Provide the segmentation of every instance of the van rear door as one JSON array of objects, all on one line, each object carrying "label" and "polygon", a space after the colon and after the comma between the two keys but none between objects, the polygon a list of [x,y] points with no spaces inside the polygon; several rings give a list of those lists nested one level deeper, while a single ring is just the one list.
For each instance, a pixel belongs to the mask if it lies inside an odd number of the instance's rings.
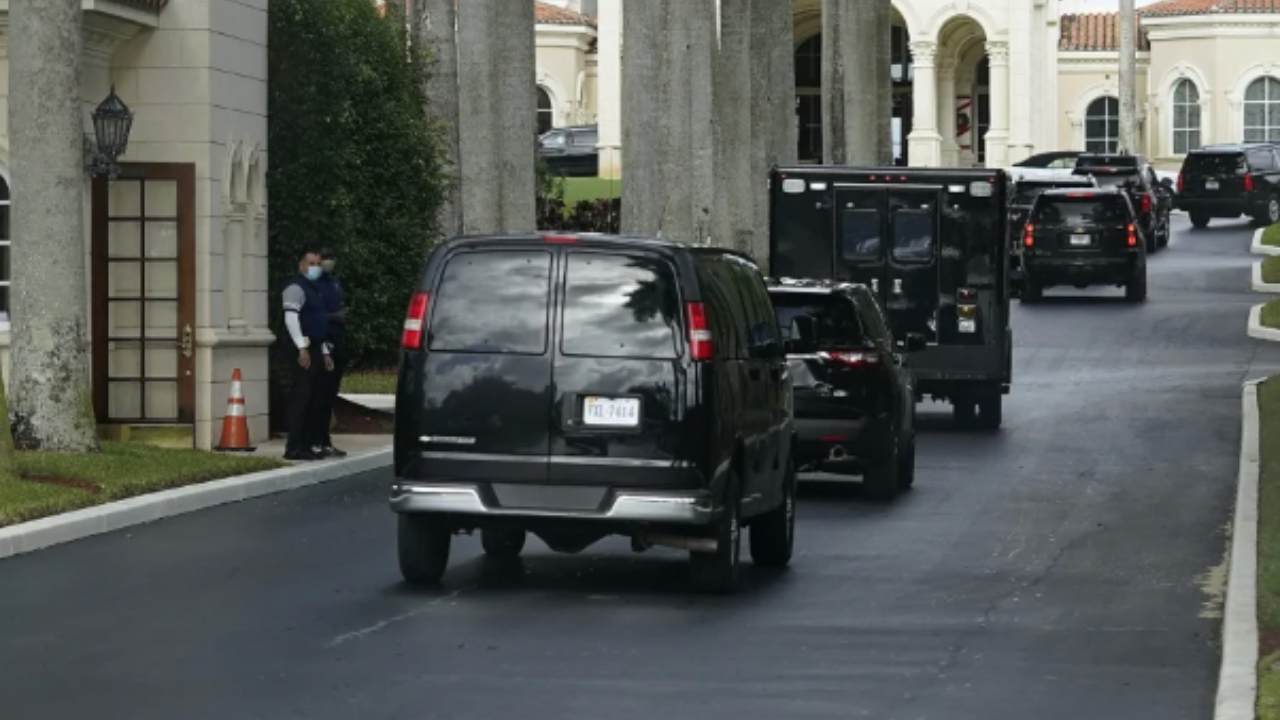
[{"label": "van rear door", "polygon": [[923,334],[929,341],[937,341],[936,320],[939,303],[939,227],[944,188],[932,185],[874,185],[836,184],[834,204],[836,237],[835,250],[836,278],[869,285],[885,310],[896,335],[911,332]]},{"label": "van rear door", "polygon": [[680,474],[669,470],[679,459],[687,383],[685,368],[685,306],[674,261],[661,253],[589,245],[562,247],[563,278],[556,326],[558,338],[554,352],[555,413],[551,425],[549,482],[564,485],[586,484],[640,487],[676,481]]},{"label": "van rear door", "polygon": [[551,304],[555,259],[552,249],[515,244],[506,247],[462,248],[447,257],[438,280],[429,291],[429,322],[424,355],[413,360],[424,364],[421,371],[409,375],[401,392],[420,401],[407,417],[398,417],[396,422],[414,422],[422,458],[433,477],[483,477],[498,482],[543,483],[547,480],[552,374]]}]

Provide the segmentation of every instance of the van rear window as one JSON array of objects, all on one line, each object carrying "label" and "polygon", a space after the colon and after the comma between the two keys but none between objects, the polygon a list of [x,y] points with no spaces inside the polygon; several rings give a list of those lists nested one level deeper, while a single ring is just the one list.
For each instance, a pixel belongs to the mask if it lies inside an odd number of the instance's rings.
[{"label": "van rear window", "polygon": [[865,334],[852,301],[838,296],[803,293],[783,293],[773,292],[770,296],[784,339],[799,339],[792,324],[796,318],[808,316],[815,320],[818,346],[823,349],[834,349],[860,346],[864,344]]},{"label": "van rear window", "polygon": [[933,260],[934,230],[934,213],[929,210],[899,210],[893,214],[893,257],[895,261],[907,263],[927,263]]},{"label": "van rear window", "polygon": [[547,322],[550,288],[551,253],[544,251],[511,250],[458,253],[449,259],[439,283],[430,300],[432,311],[429,327],[429,351],[540,355],[546,352]]},{"label": "van rear window", "polygon": [[847,260],[873,260],[880,258],[880,214],[877,210],[857,209],[846,209],[841,216],[841,256]]},{"label": "van rear window", "polygon": [[1078,198],[1062,197],[1048,198],[1043,196],[1037,205],[1032,222],[1036,224],[1058,225],[1105,224],[1124,223],[1128,221],[1123,203],[1117,195]]},{"label": "van rear window", "polygon": [[561,346],[562,352],[567,355],[656,359],[674,359],[678,357],[677,337],[682,311],[676,285],[676,278],[671,265],[659,258],[601,253],[572,252],[568,254]]}]

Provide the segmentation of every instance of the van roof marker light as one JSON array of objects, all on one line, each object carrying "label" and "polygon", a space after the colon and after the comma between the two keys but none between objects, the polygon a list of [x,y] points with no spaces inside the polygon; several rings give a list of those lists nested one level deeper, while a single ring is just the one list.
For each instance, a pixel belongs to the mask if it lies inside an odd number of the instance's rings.
[{"label": "van roof marker light", "polygon": [[803,193],[806,188],[806,184],[803,179],[791,178],[787,178],[783,180],[782,187],[782,192],[789,194],[796,194]]},{"label": "van roof marker light", "polygon": [[977,181],[970,184],[969,188],[969,192],[972,196],[981,198],[992,197],[994,190],[993,183]]}]

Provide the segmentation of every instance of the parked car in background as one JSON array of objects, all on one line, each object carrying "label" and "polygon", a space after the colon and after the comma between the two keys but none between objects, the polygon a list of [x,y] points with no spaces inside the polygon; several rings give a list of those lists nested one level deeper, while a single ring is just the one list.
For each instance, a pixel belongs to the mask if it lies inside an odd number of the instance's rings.
[{"label": "parked car in background", "polygon": [[1280,222],[1280,146],[1265,143],[1208,146],[1186,154],[1177,182],[1178,194],[1177,206],[1188,213],[1194,228],[1205,228],[1212,218],[1233,218],[1250,215],[1256,223],[1273,224]]},{"label": "parked car in background", "polygon": [[694,584],[703,591],[728,592],[737,584],[741,530],[750,529],[750,552],[757,566],[784,567],[792,556],[796,503],[795,438],[787,363],[774,311],[759,268],[748,256],[723,249],[687,246],[671,241],[588,234],[467,237],[441,243],[430,252],[405,320],[397,391],[391,507],[398,515],[398,553],[402,575],[409,582],[436,582],[445,573],[453,534],[480,530],[484,552],[497,557],[518,556],[531,532],[556,552],[577,553],[610,534],[629,536],[636,551],[662,545],[689,550]]},{"label": "parked car in background", "polygon": [[1170,217],[1174,205],[1173,182],[1168,179],[1160,180],[1145,156],[1130,154],[1115,154],[1083,153],[1078,158],[1074,173],[1083,176],[1092,176],[1101,187],[1117,186],[1127,194],[1137,215],[1136,225],[1139,236],[1144,241],[1148,253],[1152,254],[1167,246],[1171,236]]},{"label": "parked car in background", "polygon": [[1023,257],[1026,276],[1022,301],[1026,303],[1040,301],[1044,289],[1060,285],[1069,285],[1082,288],[1092,285],[1115,285],[1125,288],[1126,300],[1139,303],[1147,297],[1146,246],[1141,240],[1136,227],[1137,217],[1129,196],[1120,188],[1113,186],[1093,189],[1053,189],[1042,192],[1035,200],[1029,221],[1025,227]]},{"label": "parked car in background", "polygon": [[915,380],[903,354],[925,349],[925,337],[912,333],[896,341],[877,299],[865,285],[814,280],[770,279],[769,293],[787,348],[794,398],[794,413],[797,436],[796,460],[799,470],[853,471],[862,473],[865,494],[884,500],[913,485],[915,465]]},{"label": "parked car in background", "polygon": [[537,156],[545,160],[549,171],[553,174],[571,177],[597,177],[599,168],[598,133],[596,125],[578,126],[555,128],[538,137]]}]

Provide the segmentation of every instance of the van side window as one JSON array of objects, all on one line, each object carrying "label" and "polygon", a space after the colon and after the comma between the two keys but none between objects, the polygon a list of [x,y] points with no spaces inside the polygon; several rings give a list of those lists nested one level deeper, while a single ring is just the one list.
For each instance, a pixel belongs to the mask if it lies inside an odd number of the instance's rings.
[{"label": "van side window", "polygon": [[892,254],[895,261],[906,263],[928,263],[932,261],[934,246],[934,214],[932,209],[897,210],[893,215],[893,239]]},{"label": "van side window", "polygon": [[881,228],[879,211],[871,209],[854,209],[846,208],[841,212],[840,223],[841,257],[847,260],[877,260],[880,256],[880,238]]},{"label": "van side window", "polygon": [[658,258],[601,253],[573,252],[568,254],[562,328],[561,349],[564,354],[581,356],[674,359],[678,357],[677,335],[682,311],[677,291],[674,271],[668,263]]},{"label": "van side window", "polygon": [[741,298],[728,265],[721,257],[703,255],[696,259],[700,293],[710,322],[717,359],[727,359],[741,360],[747,357],[747,339],[743,335],[747,326],[746,316]]},{"label": "van side window", "polygon": [[734,275],[741,297],[749,329],[747,344],[749,349],[757,351],[770,342],[780,345],[780,333],[777,319],[763,279],[758,270],[745,262],[735,258],[728,261]]},{"label": "van side window", "polygon": [[447,262],[440,281],[430,299],[431,308],[428,351],[542,355],[547,349],[547,322],[550,293],[551,253],[544,251],[514,250],[491,250],[482,252],[462,252],[451,257]]},{"label": "van side window", "polygon": [[878,343],[882,343],[887,347],[893,347],[893,336],[892,332],[885,322],[879,302],[872,294],[865,292],[854,293],[854,300],[859,309],[862,319],[866,326],[868,335]]}]

